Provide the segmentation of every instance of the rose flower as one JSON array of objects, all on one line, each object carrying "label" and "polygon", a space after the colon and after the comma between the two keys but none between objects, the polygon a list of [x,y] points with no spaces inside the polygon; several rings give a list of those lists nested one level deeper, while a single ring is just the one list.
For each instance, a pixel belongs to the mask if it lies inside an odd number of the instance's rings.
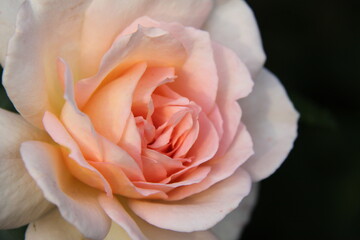
[{"label": "rose flower", "polygon": [[[255,20],[251,11],[243,0],[212,0],[43,0],[21,1],[5,0],[0,3],[0,60],[4,68],[3,83],[9,97],[20,114],[0,110],[0,193],[0,227],[13,228],[28,224],[26,239],[156,239],[221,239],[227,223],[233,224],[231,236],[235,239],[249,214],[252,202],[239,203],[251,192],[252,183],[268,177],[284,160],[291,148],[296,135],[297,114],[278,80],[268,71],[263,69],[264,55]],[[217,237],[209,230],[240,205],[235,215],[213,229]]]}]

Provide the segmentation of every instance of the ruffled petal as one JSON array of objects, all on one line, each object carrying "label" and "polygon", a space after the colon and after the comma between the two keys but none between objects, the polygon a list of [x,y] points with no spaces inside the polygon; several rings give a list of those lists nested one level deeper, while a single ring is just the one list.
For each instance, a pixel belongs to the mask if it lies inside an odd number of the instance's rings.
[{"label": "ruffled petal", "polygon": [[65,240],[63,239],[70,240],[81,240],[83,239],[82,235],[79,230],[64,219],[61,215],[57,208],[53,210],[41,218],[36,221],[29,224],[26,231],[25,240]]},{"label": "ruffled petal", "polygon": [[164,0],[156,0],[152,1],[142,0],[94,0],[87,11],[85,18],[83,31],[82,51],[81,57],[83,65],[82,69],[86,77],[91,76],[97,72],[102,56],[108,50],[118,34],[136,19],[145,15],[160,21],[171,22],[178,22],[184,25],[199,28],[204,22],[212,8],[212,0],[174,0],[170,1]]},{"label": "ruffled petal", "polygon": [[40,140],[49,141],[46,133],[30,125],[19,115],[0,109],[0,141],[0,191],[1,195],[0,200],[0,229],[15,228],[29,223],[35,220],[47,211],[53,206],[44,197],[41,191],[25,168],[20,155],[20,146],[22,142],[30,140]]},{"label": "ruffled petal", "polygon": [[[57,66],[57,57],[61,57],[65,59],[73,69],[77,69],[78,60],[80,45],[79,47],[84,12],[88,4],[89,0],[58,1],[50,0],[45,0],[41,1],[25,1],[20,8],[17,19],[15,33],[9,42],[6,61],[6,67],[4,68],[3,83],[12,102],[23,117],[38,127],[42,127],[41,119],[46,110],[58,113],[63,103],[62,93],[56,70]],[[78,71],[73,73],[78,76]]]},{"label": "ruffled petal", "polygon": [[97,200],[100,192],[83,184],[72,176],[64,163],[63,156],[59,148],[52,145],[41,142],[33,141],[22,143],[21,149],[21,153],[28,171],[43,191],[46,198],[53,203],[58,206],[60,212],[64,219],[74,225],[85,237],[93,239],[103,239],[109,231],[111,221],[102,209]]},{"label": "ruffled petal", "polygon": [[200,231],[208,229],[212,227],[226,216],[230,212],[236,208],[240,202],[250,191],[251,181],[250,177],[246,172],[239,168],[232,176],[221,182],[213,186],[207,190],[180,201],[170,203],[168,202],[153,202],[130,199],[129,202],[129,207],[140,217],[149,223],[158,227],[175,231],[186,232]]},{"label": "ruffled petal", "polygon": [[267,70],[263,69],[255,81],[254,91],[248,97],[240,101],[243,111],[243,120],[251,135],[254,143],[254,150],[255,154],[244,164],[244,169],[248,171],[255,182],[265,178],[272,174],[281,164],[285,159],[293,146],[293,143],[297,135],[297,123],[299,115],[288,97],[284,88],[276,77]]},{"label": "ruffled petal", "polygon": [[209,32],[212,39],[235,51],[249,69],[253,77],[257,74],[262,67],[265,61],[265,54],[262,45],[261,38],[254,14],[245,1],[239,0],[217,0],[214,10],[205,25],[205,30]]},{"label": "ruffled petal", "polygon": [[1,1],[0,2],[0,7],[1,11],[0,12],[0,63],[3,67],[4,66],[7,49],[9,39],[10,39],[14,32],[17,12],[24,0],[3,0]]}]

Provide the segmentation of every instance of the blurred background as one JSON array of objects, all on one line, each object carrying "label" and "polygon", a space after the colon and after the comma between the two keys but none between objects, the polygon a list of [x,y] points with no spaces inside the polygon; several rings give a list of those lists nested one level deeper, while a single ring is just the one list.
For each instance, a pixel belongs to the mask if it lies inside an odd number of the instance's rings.
[{"label": "blurred background", "polygon": [[[355,240],[360,239],[360,142],[359,138],[360,128],[360,1],[350,0],[248,0],[256,15],[262,35],[264,47],[268,57],[266,66],[277,75],[284,85],[301,116],[298,137],[293,150],[286,161],[276,173],[262,182],[258,203],[253,213],[252,219],[243,233],[242,240],[260,239],[265,240],[297,240],[328,239]],[[18,230],[0,231],[0,239],[23,239],[24,227]],[[12,109],[3,89],[0,89],[0,104],[2,108]]]},{"label": "blurred background", "polygon": [[268,57],[265,65],[280,78],[301,115],[297,138],[294,149],[279,170],[269,178],[262,182],[258,203],[253,213],[252,219],[244,232],[242,239],[282,240],[327,239],[355,240],[360,238],[360,56],[360,2],[349,0],[247,0],[256,15],[262,36],[264,47]]}]

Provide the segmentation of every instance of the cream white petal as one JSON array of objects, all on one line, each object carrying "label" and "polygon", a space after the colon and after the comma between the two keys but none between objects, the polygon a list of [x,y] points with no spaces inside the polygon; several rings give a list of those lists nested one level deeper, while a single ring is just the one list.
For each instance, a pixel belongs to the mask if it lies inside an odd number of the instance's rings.
[{"label": "cream white petal", "polygon": [[38,127],[42,126],[41,121],[44,112],[47,110],[58,113],[63,102],[63,93],[61,85],[57,75],[57,57],[61,57],[67,61],[75,71],[72,73],[77,74],[81,32],[84,12],[90,0],[55,1],[57,0],[36,0],[34,1],[26,1],[20,7],[16,22],[15,33],[9,42],[3,77],[3,83],[12,102],[23,117]]},{"label": "cream white petal", "polygon": [[293,146],[293,143],[297,135],[297,123],[299,115],[288,97],[284,88],[278,79],[271,73],[264,68],[259,74],[255,82],[253,92],[247,98],[239,100],[243,111],[243,121],[247,127],[249,132],[252,137],[254,144],[254,150],[255,154],[243,165],[244,169],[248,171],[255,182],[265,178],[272,174],[281,164],[285,159]]},{"label": "cream white petal", "polygon": [[259,189],[259,183],[257,183],[252,185],[252,189],[249,195],[245,197],[237,208],[229,214],[220,222],[211,229],[212,232],[222,240],[238,240],[242,233],[246,225],[250,219],[252,211],[256,203]]},{"label": "cream white petal", "polygon": [[35,128],[26,122],[20,115],[0,109],[0,191],[1,195],[0,200],[0,228],[2,229],[19,227],[35,220],[51,208],[52,206],[45,198],[32,177],[28,174],[20,155],[20,146],[22,142],[29,140],[47,140],[47,135],[42,131]]},{"label": "cream white petal", "polygon": [[72,225],[65,220],[61,215],[57,208],[50,212],[41,218],[36,221],[29,224],[26,231],[25,240],[65,240],[63,239],[70,240],[82,240],[84,239],[81,233]]},{"label": "cream white petal", "polygon": [[9,39],[10,39],[14,32],[15,26],[16,16],[19,8],[24,1],[25,0],[1,0],[0,3],[0,63],[3,67],[4,66],[7,49]]},{"label": "cream white petal", "polygon": [[261,37],[259,31],[254,15],[252,11],[245,1],[239,0],[217,0],[214,9],[204,27],[210,34],[212,39],[234,50],[249,69],[254,78],[262,67],[265,61],[265,54],[262,45]]}]

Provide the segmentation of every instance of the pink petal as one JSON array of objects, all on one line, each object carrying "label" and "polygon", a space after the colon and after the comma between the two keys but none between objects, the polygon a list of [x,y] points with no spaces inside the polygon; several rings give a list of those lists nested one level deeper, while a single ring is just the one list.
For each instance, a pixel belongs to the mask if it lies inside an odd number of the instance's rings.
[{"label": "pink petal", "polygon": [[54,210],[50,212],[46,215],[39,219],[34,222],[30,223],[27,228],[25,236],[25,240],[49,240],[47,239],[56,240],[64,240],[62,239],[71,240],[78,240],[83,238],[82,234],[80,233],[78,229],[63,218],[58,210],[54,208]]},{"label": "pink petal", "polygon": [[114,80],[119,76],[127,69],[137,63],[142,62],[147,62],[148,66],[166,66],[177,67],[182,65],[186,57],[186,53],[182,44],[169,33],[157,28],[148,28],[140,27],[136,32],[130,35],[126,35],[119,38],[104,55],[100,64],[99,71],[94,76],[78,81],[75,87],[75,90],[77,102],[80,108],[82,108],[96,89],[103,81]]},{"label": "pink petal", "polygon": [[53,205],[48,202],[44,197],[41,191],[33,179],[28,173],[21,158],[19,149],[22,142],[32,140],[50,141],[46,133],[32,126],[28,123],[19,115],[0,109],[0,136],[2,136],[0,140],[0,191],[1,195],[0,200],[0,229],[14,228],[19,227],[35,220],[48,211]]},{"label": "pink petal", "polygon": [[188,232],[204,230],[213,226],[225,217],[230,212],[236,208],[240,202],[250,191],[251,181],[250,177],[246,172],[239,168],[232,176],[201,193],[195,195],[186,199],[169,204],[165,202],[152,202],[130,199],[129,202],[129,207],[140,217],[149,223],[158,227],[171,230],[183,232]]},{"label": "pink petal", "polygon": [[255,77],[262,67],[265,61],[265,54],[262,45],[261,38],[254,14],[245,1],[231,0],[217,0],[214,11],[212,13],[205,26],[205,30],[209,32],[212,39],[234,50],[250,71],[253,77]]},{"label": "pink petal", "polygon": [[83,40],[81,44],[82,48],[81,60],[83,72],[83,77],[87,77],[95,74],[98,69],[103,54],[108,50],[119,33],[128,26],[136,19],[145,15],[160,21],[171,22],[175,21],[180,23],[198,28],[203,24],[212,8],[212,0],[175,0],[170,3],[166,0],[156,0],[149,2],[142,0],[133,0],[130,2],[126,0],[93,0],[86,13],[84,20],[84,25],[82,34]]},{"label": "pink petal", "polygon": [[281,164],[284,161],[292,147],[297,134],[297,123],[299,115],[292,104],[287,95],[285,90],[277,78],[267,70],[262,70],[259,74],[255,82],[255,86],[254,90],[249,97],[242,99],[240,103],[244,112],[243,120],[250,132],[254,142],[254,146],[255,154],[245,163],[244,167],[251,175],[253,180],[257,181],[265,178],[272,174]]},{"label": "pink petal", "polygon": [[89,116],[97,132],[111,141],[117,143],[120,139],[122,135],[128,119],[130,115],[133,95],[136,85],[145,71],[147,66],[146,63],[139,63],[132,67],[117,79],[109,83],[99,90],[92,96],[84,107],[83,112]]},{"label": "pink petal", "polygon": [[93,239],[103,239],[109,230],[110,226],[110,219],[105,215],[97,200],[97,196],[101,193],[96,190],[85,185],[74,178],[69,172],[63,161],[63,156],[60,150],[52,145],[41,142],[30,141],[22,144],[21,149],[21,153],[27,169],[38,185],[43,191],[46,198],[53,203],[58,206],[59,210],[64,218],[78,229],[85,237]]}]

